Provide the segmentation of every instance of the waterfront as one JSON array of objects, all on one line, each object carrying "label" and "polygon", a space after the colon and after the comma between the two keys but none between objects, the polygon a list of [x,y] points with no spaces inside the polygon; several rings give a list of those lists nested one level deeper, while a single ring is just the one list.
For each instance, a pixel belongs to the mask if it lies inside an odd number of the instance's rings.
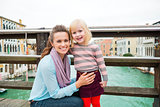
[{"label": "waterfront", "polygon": [[[108,86],[118,86],[135,87],[154,87],[154,76],[150,74],[145,74],[140,71],[136,69],[128,69],[128,67],[107,67],[108,72],[109,76]],[[134,97],[120,96],[102,95],[101,99],[101,103],[102,107],[107,107],[105,106],[112,107],[147,107],[151,107],[153,102],[153,98]],[[29,98],[30,90],[20,90],[8,89],[8,91],[2,94],[0,94],[1,99],[2,98],[19,99],[23,99],[27,100]],[[75,72],[72,72],[72,77],[75,77]],[[33,79],[30,79],[28,80],[33,81]]]}]

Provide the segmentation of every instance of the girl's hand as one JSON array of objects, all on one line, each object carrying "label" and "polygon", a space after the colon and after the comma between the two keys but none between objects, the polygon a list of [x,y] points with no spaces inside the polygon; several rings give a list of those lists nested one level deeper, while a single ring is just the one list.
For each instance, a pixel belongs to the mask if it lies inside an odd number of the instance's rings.
[{"label": "girl's hand", "polygon": [[75,85],[76,83],[76,88],[80,88],[82,86],[90,84],[94,81],[95,76],[94,72],[90,73],[87,74],[86,72],[82,74],[76,82]]},{"label": "girl's hand", "polygon": [[107,81],[104,81],[100,82],[101,87],[106,87],[107,85]]}]

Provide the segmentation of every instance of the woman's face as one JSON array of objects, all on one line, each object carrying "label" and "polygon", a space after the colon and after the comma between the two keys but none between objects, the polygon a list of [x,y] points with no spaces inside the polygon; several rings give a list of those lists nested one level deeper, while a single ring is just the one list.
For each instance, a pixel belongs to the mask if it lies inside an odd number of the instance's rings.
[{"label": "woman's face", "polygon": [[58,54],[59,52],[59,54],[63,60],[64,55],[68,52],[70,44],[69,35],[65,32],[56,32],[58,33],[54,33],[53,40],[53,46],[57,52]]}]

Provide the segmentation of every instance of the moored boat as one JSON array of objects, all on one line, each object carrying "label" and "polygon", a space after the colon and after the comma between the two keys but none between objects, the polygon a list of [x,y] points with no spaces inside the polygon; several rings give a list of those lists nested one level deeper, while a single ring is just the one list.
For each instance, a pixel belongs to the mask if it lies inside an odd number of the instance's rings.
[{"label": "moored boat", "polygon": [[0,88],[0,93],[6,92],[7,90],[8,89],[2,88]]}]

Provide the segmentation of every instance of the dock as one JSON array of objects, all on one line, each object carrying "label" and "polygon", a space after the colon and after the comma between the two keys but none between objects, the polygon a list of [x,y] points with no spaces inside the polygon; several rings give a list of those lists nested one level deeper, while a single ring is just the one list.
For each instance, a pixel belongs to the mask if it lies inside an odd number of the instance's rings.
[{"label": "dock", "polygon": [[28,101],[26,100],[16,99],[12,99],[0,98],[0,107],[30,107],[30,105]]}]

